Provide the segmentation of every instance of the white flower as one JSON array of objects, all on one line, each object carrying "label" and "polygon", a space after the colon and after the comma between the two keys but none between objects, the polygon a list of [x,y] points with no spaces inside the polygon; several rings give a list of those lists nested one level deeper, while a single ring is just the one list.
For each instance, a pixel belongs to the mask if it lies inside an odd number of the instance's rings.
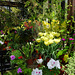
[{"label": "white flower", "polygon": [[56,61],[55,60],[51,58],[51,60],[47,63],[48,69],[50,69],[54,68],[56,64],[55,63]]},{"label": "white flower", "polygon": [[60,70],[60,63],[58,59],[55,63],[56,64],[56,68],[59,68]]},{"label": "white flower", "polygon": [[0,41],[1,44],[4,44],[4,42]]},{"label": "white flower", "polygon": [[41,59],[37,59],[36,62],[39,64],[41,64],[43,61],[42,57]]},{"label": "white flower", "polygon": [[33,70],[31,74],[32,75],[42,75],[42,70],[40,70],[37,68]]},{"label": "white flower", "polygon": [[55,60],[51,58],[51,60],[47,63],[48,69],[51,69],[55,67],[60,69],[60,64],[59,60],[55,61]]}]

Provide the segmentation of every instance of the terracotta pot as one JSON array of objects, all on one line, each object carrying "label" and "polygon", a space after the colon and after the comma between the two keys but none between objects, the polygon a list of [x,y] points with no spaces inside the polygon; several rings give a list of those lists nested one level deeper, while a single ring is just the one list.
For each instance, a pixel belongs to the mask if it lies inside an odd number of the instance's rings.
[{"label": "terracotta pot", "polygon": [[32,65],[33,63],[33,59],[28,59],[27,61],[27,65]]}]

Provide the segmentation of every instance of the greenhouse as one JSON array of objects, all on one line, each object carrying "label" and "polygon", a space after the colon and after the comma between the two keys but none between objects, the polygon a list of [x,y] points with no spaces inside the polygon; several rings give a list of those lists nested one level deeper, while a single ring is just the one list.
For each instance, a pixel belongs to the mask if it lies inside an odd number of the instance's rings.
[{"label": "greenhouse", "polygon": [[75,75],[75,0],[0,0],[0,75]]}]

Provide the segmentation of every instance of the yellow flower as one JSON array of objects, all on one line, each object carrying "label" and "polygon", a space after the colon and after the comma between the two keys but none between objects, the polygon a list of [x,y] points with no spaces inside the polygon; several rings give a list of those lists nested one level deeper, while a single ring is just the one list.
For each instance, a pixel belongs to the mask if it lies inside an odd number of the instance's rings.
[{"label": "yellow flower", "polygon": [[53,19],[52,21],[54,22],[57,21]]},{"label": "yellow flower", "polygon": [[44,33],[44,36],[47,36],[48,34],[49,33]]},{"label": "yellow flower", "polygon": [[52,32],[53,35],[59,37],[60,35],[60,33],[54,32]]},{"label": "yellow flower", "polygon": [[49,42],[48,41],[44,41],[44,43],[47,47],[49,44]]},{"label": "yellow flower", "polygon": [[21,26],[22,29],[23,25],[23,23]]},{"label": "yellow flower", "polygon": [[44,21],[42,22],[45,29],[48,28],[50,28],[50,24],[47,22]]},{"label": "yellow flower", "polygon": [[56,43],[59,43],[61,39],[54,39],[55,44]]},{"label": "yellow flower", "polygon": [[54,37],[51,33],[49,36],[50,39],[53,39]]},{"label": "yellow flower", "polygon": [[41,38],[36,39],[37,42],[40,42],[41,40]]},{"label": "yellow flower", "polygon": [[57,24],[59,24],[59,21],[57,21]]},{"label": "yellow flower", "polygon": [[64,59],[65,63],[67,63],[69,56],[68,55],[64,55]]},{"label": "yellow flower", "polygon": [[49,44],[51,44],[55,41],[51,39],[50,39],[49,42]]},{"label": "yellow flower", "polygon": [[59,34],[58,32],[56,36],[59,37],[60,36],[60,32]]},{"label": "yellow flower", "polygon": [[47,22],[43,21],[42,20],[43,25],[46,25]]},{"label": "yellow flower", "polygon": [[31,21],[32,20],[27,21],[30,23]]},{"label": "yellow flower", "polygon": [[44,41],[48,41],[48,38],[46,37],[44,37]]},{"label": "yellow flower", "polygon": [[44,42],[44,36],[43,36],[41,38]]},{"label": "yellow flower", "polygon": [[43,36],[43,33],[41,32],[38,33],[39,36]]}]

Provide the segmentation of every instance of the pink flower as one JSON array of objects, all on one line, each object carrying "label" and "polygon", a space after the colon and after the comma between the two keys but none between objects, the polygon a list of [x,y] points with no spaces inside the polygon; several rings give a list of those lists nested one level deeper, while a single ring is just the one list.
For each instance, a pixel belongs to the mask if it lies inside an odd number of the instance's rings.
[{"label": "pink flower", "polygon": [[17,73],[22,73],[22,69],[20,68],[18,68]]},{"label": "pink flower", "polygon": [[32,41],[35,41],[35,39],[32,39]]},{"label": "pink flower", "polygon": [[14,57],[16,56],[12,55],[10,56],[11,60],[14,60],[16,58]]},{"label": "pink flower", "polygon": [[69,40],[75,40],[73,38],[69,38]]},{"label": "pink flower", "polygon": [[4,30],[1,30],[1,34],[4,34],[3,31]]},{"label": "pink flower", "polygon": [[63,37],[61,40],[65,41],[65,39]]},{"label": "pink flower", "polygon": [[74,33],[73,36],[75,35]]},{"label": "pink flower", "polygon": [[40,70],[37,68],[33,70],[31,74],[32,75],[42,75],[42,70]]},{"label": "pink flower", "polygon": [[23,25],[26,27],[27,27],[27,25]]},{"label": "pink flower", "polygon": [[17,31],[14,32],[17,33]]},{"label": "pink flower", "polygon": [[29,27],[30,29],[34,27],[32,26]]},{"label": "pink flower", "polygon": [[74,42],[70,43],[73,44],[74,44]]}]

